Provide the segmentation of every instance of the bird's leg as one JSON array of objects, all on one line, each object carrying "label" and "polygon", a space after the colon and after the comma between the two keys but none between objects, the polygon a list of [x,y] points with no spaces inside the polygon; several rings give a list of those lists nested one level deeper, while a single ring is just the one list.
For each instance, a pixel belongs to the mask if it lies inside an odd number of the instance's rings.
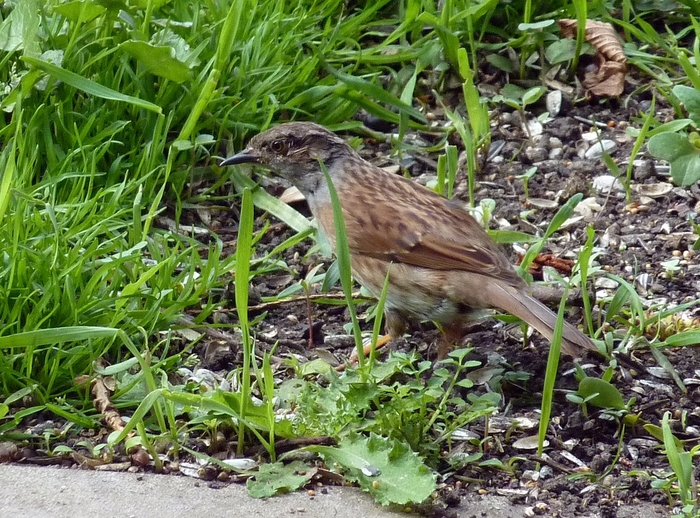
[{"label": "bird's leg", "polygon": [[465,321],[457,320],[441,328],[442,339],[438,345],[437,360],[443,360],[448,355],[451,345],[460,345],[465,334],[466,326]]},{"label": "bird's leg", "polygon": [[[377,342],[374,346],[370,344],[363,346],[363,352],[365,357],[370,355],[374,351],[384,346],[390,342],[403,336],[407,329],[406,321],[400,313],[392,310],[385,310],[385,329],[387,334],[378,338]],[[356,364],[358,361],[358,357],[357,350],[354,349],[348,361],[349,364]]]}]

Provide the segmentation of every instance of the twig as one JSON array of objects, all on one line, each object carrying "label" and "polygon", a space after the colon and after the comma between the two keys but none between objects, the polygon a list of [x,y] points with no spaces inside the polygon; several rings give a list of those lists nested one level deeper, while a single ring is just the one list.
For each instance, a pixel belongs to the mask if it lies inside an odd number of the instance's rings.
[{"label": "twig", "polygon": [[[248,311],[259,311],[290,303],[305,302],[312,302],[318,300],[323,300],[327,299],[334,300],[341,300],[345,299],[345,295],[341,293],[335,294],[318,294],[306,296],[292,297],[265,302],[257,305],[249,306]],[[353,299],[357,299],[368,302],[373,299],[365,297],[358,292],[352,293]],[[215,311],[222,313],[237,312],[237,308],[221,308]]]},{"label": "twig", "polygon": [[574,470],[548,457],[542,457],[535,455],[527,456],[529,460],[545,464],[564,473],[569,474],[573,473]]},{"label": "twig", "polygon": [[308,349],[313,349],[313,322],[311,305],[310,294],[308,290],[308,285],[305,293],[307,312],[307,317],[309,333],[308,344]]},{"label": "twig", "polygon": [[573,116],[574,119],[580,122],[584,123],[600,128],[607,129],[608,127],[607,123],[600,122],[590,119],[585,118],[580,116]]}]

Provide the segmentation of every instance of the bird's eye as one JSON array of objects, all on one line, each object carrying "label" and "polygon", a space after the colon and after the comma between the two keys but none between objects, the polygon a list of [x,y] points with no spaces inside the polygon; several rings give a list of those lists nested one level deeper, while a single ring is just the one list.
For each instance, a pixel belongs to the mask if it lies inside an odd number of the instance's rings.
[{"label": "bird's eye", "polygon": [[275,140],[270,143],[270,148],[273,152],[278,153],[280,153],[284,151],[286,146],[285,147],[285,142],[282,140]]}]

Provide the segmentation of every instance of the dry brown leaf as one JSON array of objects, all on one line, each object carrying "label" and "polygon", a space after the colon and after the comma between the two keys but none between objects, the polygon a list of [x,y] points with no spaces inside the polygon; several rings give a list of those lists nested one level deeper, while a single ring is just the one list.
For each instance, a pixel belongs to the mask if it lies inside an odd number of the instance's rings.
[{"label": "dry brown leaf", "polygon": [[582,84],[590,93],[597,96],[616,97],[622,93],[624,88],[624,78],[627,70],[626,65],[614,62],[608,61],[602,64],[597,72],[590,72],[586,74]]},{"label": "dry brown leaf", "polygon": [[[568,259],[561,258],[551,254],[547,254],[539,253],[532,262],[529,268],[529,271],[535,278],[540,279],[542,278],[542,268],[546,266],[554,268],[560,275],[570,275],[573,269],[575,263]],[[517,264],[520,264],[523,256],[518,255]]]},{"label": "dry brown leaf", "polygon": [[[620,63],[626,63],[626,57],[623,51],[622,45],[615,30],[611,24],[603,22],[588,20],[586,24],[585,40],[592,44],[603,57],[608,61],[614,61]],[[577,21],[573,19],[561,19],[558,23],[563,35],[568,38],[572,39],[576,37],[577,25]]]},{"label": "dry brown leaf", "polygon": [[[596,57],[597,71],[586,73],[583,85],[589,93],[598,96],[616,97],[622,93],[624,88],[624,80],[627,70],[626,59],[621,42],[612,25],[609,23],[587,20],[585,35],[585,40],[594,46],[597,51]],[[562,19],[557,22],[564,36],[572,39],[576,37],[577,21],[572,19]]]},{"label": "dry brown leaf", "polygon": [[123,429],[125,424],[121,417],[119,412],[111,401],[111,395],[112,391],[107,387],[110,385],[109,378],[99,376],[93,380],[91,391],[93,395],[93,405],[98,411],[104,415],[104,420],[108,427],[113,430],[118,431]]}]

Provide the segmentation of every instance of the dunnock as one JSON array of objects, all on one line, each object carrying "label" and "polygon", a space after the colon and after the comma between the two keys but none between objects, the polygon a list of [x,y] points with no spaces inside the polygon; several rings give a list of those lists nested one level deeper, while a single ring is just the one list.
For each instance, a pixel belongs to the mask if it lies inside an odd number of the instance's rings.
[{"label": "dunnock", "polygon": [[[385,306],[386,328],[392,338],[401,337],[405,331],[407,319],[432,320],[442,327],[447,341],[462,338],[465,324],[472,309],[499,308],[520,318],[551,340],[557,315],[528,293],[528,286],[518,275],[504,254],[483,229],[456,201],[449,200],[405,178],[388,173],[366,161],[342,139],[320,125],[306,122],[292,122],[279,125],[252,138],[246,149],[222,162],[222,166],[246,163],[259,163],[290,181],[306,197],[311,211],[334,247],[335,243],[333,212],[326,180],[319,162],[324,164],[337,191],[343,210],[354,277],[375,296],[380,296],[389,268],[389,283]],[[597,350],[593,342],[573,326],[565,322],[563,329],[562,352],[576,357],[585,349]],[[447,351],[446,346],[438,351],[443,358]]]}]

